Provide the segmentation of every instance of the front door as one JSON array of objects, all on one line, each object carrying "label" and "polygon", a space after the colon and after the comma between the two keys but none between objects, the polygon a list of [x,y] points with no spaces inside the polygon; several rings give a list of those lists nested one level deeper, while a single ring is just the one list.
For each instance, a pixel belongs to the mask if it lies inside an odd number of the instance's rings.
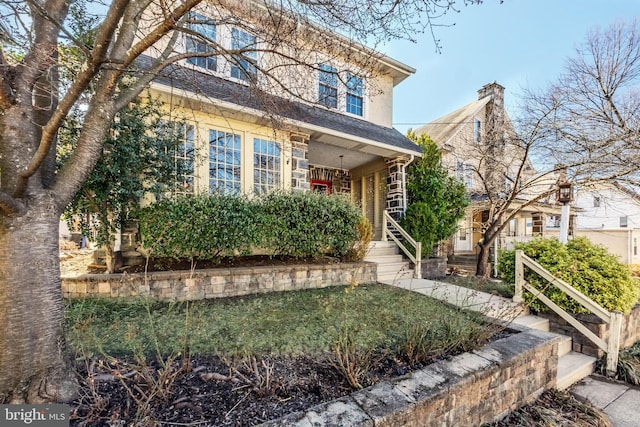
[{"label": "front door", "polygon": [[361,204],[363,215],[370,221],[373,231],[373,240],[379,240],[382,235],[382,214],[386,206],[387,185],[386,180],[388,173],[386,169],[366,175],[361,178],[354,181],[352,191],[352,195],[353,199]]}]

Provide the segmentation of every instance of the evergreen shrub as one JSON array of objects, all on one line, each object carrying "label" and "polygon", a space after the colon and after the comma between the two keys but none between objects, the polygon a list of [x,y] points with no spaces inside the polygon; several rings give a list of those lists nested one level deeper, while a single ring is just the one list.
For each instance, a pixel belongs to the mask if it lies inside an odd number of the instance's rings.
[{"label": "evergreen shrub", "polygon": [[254,203],[242,196],[217,194],[178,197],[173,200],[162,200],[138,211],[139,228],[143,246],[150,251],[152,257],[160,257],[213,259],[223,256],[230,256],[248,253],[252,247],[260,243],[262,223],[260,211],[255,209]]},{"label": "evergreen shrub", "polygon": [[164,200],[139,210],[138,214],[140,235],[143,245],[153,257],[165,257],[199,259],[215,259],[219,257],[249,254],[257,246],[273,255],[301,258],[319,258],[326,255],[343,258],[349,255],[359,240],[367,237],[359,227],[363,227],[361,211],[346,197],[338,195],[329,196],[320,193],[276,191],[263,196],[250,199],[243,196],[215,194],[182,197],[172,200]]},{"label": "evergreen shrub", "polygon": [[298,258],[318,258],[324,255],[339,257],[344,257],[354,245],[359,238],[358,226],[362,217],[361,210],[353,204],[348,196],[336,195],[329,196],[318,192],[298,192],[274,191],[264,196],[261,201],[265,224],[263,247],[269,249],[273,254]]},{"label": "evergreen shrub", "polygon": [[[508,283],[515,283],[515,249],[521,249],[528,256],[540,264],[554,275],[578,290],[609,311],[617,310],[627,313],[635,306],[640,296],[639,282],[631,276],[630,268],[621,262],[603,246],[594,244],[585,237],[576,237],[564,245],[556,239],[538,239],[525,243],[517,243],[514,250],[500,252],[499,260],[499,270],[503,279]],[[565,310],[576,313],[589,313],[581,305],[529,269],[524,267],[525,280]],[[536,299],[530,306],[539,311],[547,311],[547,307]]]}]

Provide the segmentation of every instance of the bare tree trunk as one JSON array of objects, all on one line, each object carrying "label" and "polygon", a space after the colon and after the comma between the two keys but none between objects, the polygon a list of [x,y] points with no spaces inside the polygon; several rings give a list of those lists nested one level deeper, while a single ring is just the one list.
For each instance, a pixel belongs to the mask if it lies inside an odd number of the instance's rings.
[{"label": "bare tree trunk", "polygon": [[112,274],[122,267],[123,263],[122,255],[122,251],[118,250],[114,250],[114,248],[110,242],[102,246],[105,253],[106,274]]},{"label": "bare tree trunk", "polygon": [[477,261],[476,276],[485,278],[489,277],[490,270],[488,266],[489,262],[490,251],[491,243],[493,242],[489,242],[485,243],[479,244],[480,250]]},{"label": "bare tree trunk", "polygon": [[60,211],[51,194],[45,191],[28,194],[24,200],[30,205],[25,215],[12,217],[0,216],[0,325],[0,403],[36,403],[50,401],[67,401],[72,399],[77,391],[77,384],[74,380],[66,354],[63,326],[64,314],[60,279],[58,234]]}]

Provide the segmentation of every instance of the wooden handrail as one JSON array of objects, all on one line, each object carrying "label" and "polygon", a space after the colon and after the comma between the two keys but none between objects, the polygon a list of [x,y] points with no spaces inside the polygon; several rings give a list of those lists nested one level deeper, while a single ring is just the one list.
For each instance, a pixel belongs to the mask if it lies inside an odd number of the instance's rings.
[{"label": "wooden handrail", "polygon": [[[616,375],[620,342],[620,335],[622,320],[622,313],[618,311],[609,312],[585,295],[565,282],[554,276],[547,270],[529,257],[521,250],[516,250],[515,263],[515,293],[513,298],[514,302],[523,302],[522,294],[524,289],[531,292],[533,296],[541,301],[600,348],[607,353],[606,369],[607,375],[612,376]],[[609,336],[607,343],[599,337],[568,313],[548,298],[543,293],[526,282],[524,278],[524,266],[528,267],[546,280],[551,284],[556,286],[567,295],[572,298],[585,308],[596,315],[609,325]]]},{"label": "wooden handrail", "polygon": [[[389,236],[415,265],[414,272],[414,278],[419,278],[421,273],[421,242],[416,241],[390,216],[385,209],[383,213],[382,236],[382,240],[386,242]],[[389,227],[389,224],[415,249],[415,257],[411,252],[396,236]]]}]

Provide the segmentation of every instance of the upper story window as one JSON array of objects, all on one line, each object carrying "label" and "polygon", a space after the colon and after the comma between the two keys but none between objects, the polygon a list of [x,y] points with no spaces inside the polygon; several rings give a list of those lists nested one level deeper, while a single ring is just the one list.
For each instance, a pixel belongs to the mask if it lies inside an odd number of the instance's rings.
[{"label": "upper story window", "polygon": [[[206,42],[216,42],[216,26],[211,19],[196,13],[191,13],[189,16],[190,21],[189,28],[202,36],[202,38],[192,35],[187,35],[185,40],[187,53],[203,53],[212,51],[212,46]],[[196,66],[213,71],[217,71],[217,60],[216,56],[188,57],[187,62]]]},{"label": "upper story window", "polygon": [[474,142],[476,143],[480,143],[482,138],[482,124],[480,120],[479,119],[475,119],[474,124]]},{"label": "upper story window", "polygon": [[620,226],[621,228],[625,228],[628,227],[628,217],[626,216],[621,216],[620,219]]},{"label": "upper story window", "polygon": [[231,66],[231,77],[246,81],[255,81],[257,75],[256,62],[257,64],[256,40],[255,36],[235,28],[231,30],[231,49],[239,52],[233,55]]},{"label": "upper story window", "polygon": [[593,207],[600,207],[601,205],[601,197],[599,196],[594,196],[593,201]]},{"label": "upper story window", "polygon": [[256,138],[254,138],[254,191],[258,194],[263,194],[280,187],[281,177],[281,150],[280,146],[277,142]]},{"label": "upper story window", "polygon": [[346,81],[346,112],[360,116],[363,116],[363,83],[362,78],[348,73]]},{"label": "upper story window", "polygon": [[228,132],[211,129],[209,131],[209,189],[210,193],[217,192],[228,194],[238,194],[241,190],[241,139],[240,135]]},{"label": "upper story window", "polygon": [[456,176],[468,189],[473,187],[473,165],[464,163],[460,161],[457,162]]},{"label": "upper story window", "polygon": [[319,85],[319,103],[330,108],[337,108],[338,94],[338,76],[336,68],[325,64],[320,64]]}]

